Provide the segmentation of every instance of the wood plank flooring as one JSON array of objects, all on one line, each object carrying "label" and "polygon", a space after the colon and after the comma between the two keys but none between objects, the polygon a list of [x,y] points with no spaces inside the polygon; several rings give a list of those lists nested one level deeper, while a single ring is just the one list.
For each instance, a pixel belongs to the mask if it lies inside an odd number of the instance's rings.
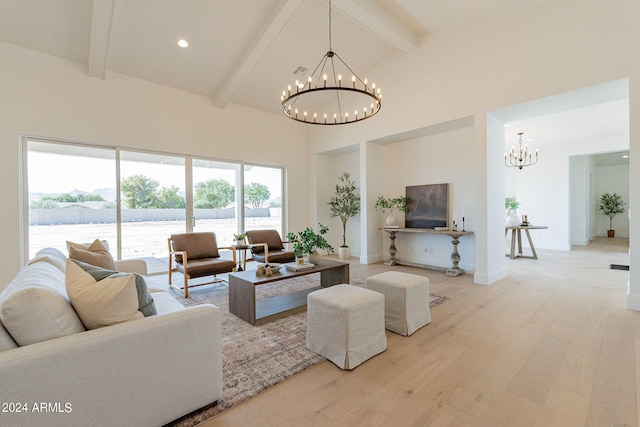
[{"label": "wood plank flooring", "polygon": [[[387,331],[388,349],[351,371],[343,371],[330,362],[323,362],[202,424],[206,426],[383,426],[638,426],[640,367],[640,313],[625,309],[628,272],[608,269],[611,263],[628,264],[628,240],[599,238],[594,243],[571,251],[538,251],[540,260],[507,260],[508,277],[488,287],[472,284],[472,276],[448,277],[438,272],[402,266],[396,269],[430,277],[432,293],[451,297],[445,303],[432,309],[432,323],[406,338]],[[351,271],[354,276],[366,277],[389,269],[381,264],[363,266],[353,261]]]}]

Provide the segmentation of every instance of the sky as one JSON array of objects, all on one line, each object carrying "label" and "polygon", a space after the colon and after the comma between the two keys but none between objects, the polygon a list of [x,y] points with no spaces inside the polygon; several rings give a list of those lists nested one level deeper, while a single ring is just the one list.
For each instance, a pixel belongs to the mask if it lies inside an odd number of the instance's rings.
[{"label": "sky", "polygon": [[[97,189],[115,188],[115,173],[114,160],[110,159],[64,155],[33,151],[29,151],[28,158],[28,179],[29,193],[57,193],[62,194],[77,190],[90,193]],[[125,177],[136,174],[143,174],[160,182],[160,187],[176,186],[183,194],[185,189],[185,177],[184,166],[180,165],[136,162],[121,160],[121,176]],[[281,195],[281,190],[279,176],[279,169],[255,167],[245,173],[245,183],[258,182],[265,184],[269,189],[273,198]],[[199,167],[194,169],[194,182],[221,178],[235,185],[235,172],[230,169],[218,169]]]}]

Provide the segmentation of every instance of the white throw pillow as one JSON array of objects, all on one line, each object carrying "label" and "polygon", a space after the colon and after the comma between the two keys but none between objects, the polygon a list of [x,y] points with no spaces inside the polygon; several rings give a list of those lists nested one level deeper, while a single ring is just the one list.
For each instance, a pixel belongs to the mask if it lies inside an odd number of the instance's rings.
[{"label": "white throw pillow", "polygon": [[131,274],[117,277],[110,277],[97,281],[73,261],[68,259],[66,269],[66,289],[72,304],[85,327],[89,329],[94,329],[144,317],[138,309],[138,295],[135,282],[135,275]]},{"label": "white throw pillow", "polygon": [[85,330],[78,316],[69,302],[65,287],[65,276],[59,269],[46,262],[39,262],[23,268],[7,287],[0,295],[0,319],[6,330],[19,346],[27,345],[81,332]]}]

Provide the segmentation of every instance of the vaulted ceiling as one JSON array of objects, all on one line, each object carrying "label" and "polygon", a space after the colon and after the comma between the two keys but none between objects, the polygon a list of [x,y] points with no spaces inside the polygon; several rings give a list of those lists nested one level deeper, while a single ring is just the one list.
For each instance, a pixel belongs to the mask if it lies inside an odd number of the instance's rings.
[{"label": "vaulted ceiling", "polygon": [[[212,98],[213,105],[223,108],[231,103],[279,114],[281,91],[298,77],[293,74],[300,66],[312,71],[329,47],[329,0],[2,0],[0,4],[0,41],[80,63],[91,77],[107,79],[112,71]],[[362,77],[391,55],[409,53],[434,34],[501,17],[516,19],[523,14],[563,0],[332,0],[332,48]],[[529,119],[526,129],[519,129],[536,138],[536,145],[550,138],[542,136],[603,132],[601,128],[593,131],[587,127],[594,121],[566,116],[557,124],[547,117],[540,123]],[[591,113],[610,126],[618,126],[620,113],[607,107]],[[186,39],[190,46],[181,49],[177,43],[179,39]],[[507,136],[507,145],[513,145],[516,130]],[[608,114],[619,118],[607,120]]]},{"label": "vaulted ceiling", "polygon": [[[293,73],[298,67],[314,68],[328,48],[328,0],[3,0],[0,4],[0,41],[64,58],[83,64],[91,77],[108,78],[108,72],[116,72],[210,97],[216,106],[223,107],[230,102],[270,112],[279,112],[279,96],[282,89],[295,80]],[[394,52],[408,53],[430,34],[496,16],[518,14],[530,8],[541,7],[558,0],[333,0],[332,27],[333,48],[361,76]],[[186,39],[190,46],[181,49],[177,44],[178,39]]]}]

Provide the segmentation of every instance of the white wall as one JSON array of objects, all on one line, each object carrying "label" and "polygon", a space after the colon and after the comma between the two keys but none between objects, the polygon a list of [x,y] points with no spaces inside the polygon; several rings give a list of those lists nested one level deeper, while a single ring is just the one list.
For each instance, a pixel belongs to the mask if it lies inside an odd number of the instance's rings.
[{"label": "white wall", "polygon": [[308,216],[306,143],[305,128],[283,117],[231,105],[223,110],[213,107],[211,99],[121,75],[109,73],[105,80],[89,77],[82,65],[6,44],[0,43],[0,91],[2,95],[0,103],[0,174],[3,184],[3,208],[0,212],[0,225],[4,243],[0,248],[0,283],[7,283],[21,267],[20,166],[19,141],[21,134],[174,153],[182,153],[220,159],[240,160],[286,167],[289,208],[287,215],[291,230],[306,226]]},{"label": "white wall", "polygon": [[[627,77],[630,83],[630,116],[632,164],[634,150],[640,150],[640,98],[640,57],[629,55],[629,49],[637,46],[640,39],[640,3],[635,0],[567,1],[532,10],[515,20],[499,19],[431,35],[424,39],[418,49],[405,55],[392,55],[386,63],[368,72],[369,79],[374,78],[383,91],[383,108],[376,117],[361,124],[333,129],[311,129],[309,135],[312,151],[323,152],[352,144],[375,140],[469,116],[474,118],[473,149],[473,181],[477,186],[476,272],[474,278],[477,283],[491,283],[506,274],[504,251],[504,133],[489,115],[492,110]],[[543,247],[563,248],[569,245],[569,156],[574,154],[566,150],[562,158],[549,159],[548,168],[554,175],[543,177],[544,186],[554,189],[549,201],[559,209],[557,213],[542,212],[537,196],[524,196],[525,208],[535,223],[543,223],[558,228],[559,241],[548,231],[540,241]],[[636,279],[631,272],[629,306],[640,305],[640,272]],[[640,242],[640,232],[631,227],[631,262],[640,263]],[[640,188],[630,186],[630,203],[640,199]],[[380,224],[371,222],[367,225],[368,237]],[[631,164],[631,183],[639,176]],[[563,188],[555,190],[558,180],[563,180]],[[495,175],[499,167],[503,168],[499,177]],[[518,181],[517,193],[524,189]]]},{"label": "white wall", "polygon": [[[449,183],[449,205],[451,221],[455,212],[460,231],[462,227],[462,219],[464,215],[466,230],[476,230],[476,190],[473,167],[473,127],[458,129],[387,144],[382,146],[382,156],[384,160],[378,171],[383,181],[382,190],[378,195],[389,197],[396,197],[405,194],[407,186]],[[444,235],[422,235],[400,233],[395,242],[398,250],[396,257],[404,261],[442,267],[451,267],[452,240]],[[459,251],[461,255],[460,267],[473,273],[475,267],[475,239],[473,235],[460,238]],[[390,240],[381,232],[384,237],[381,250],[387,259]],[[404,217],[402,213],[394,212],[400,226],[404,226]],[[379,228],[384,224],[383,213],[378,213],[376,223]],[[369,202],[375,203],[375,198]]]},{"label": "white wall", "polygon": [[569,186],[570,200],[570,207],[569,211],[570,221],[570,244],[575,245],[587,245],[591,239],[591,221],[592,213],[591,182],[595,182],[593,175],[595,172],[595,162],[592,156],[572,156],[570,159],[570,182]]}]

